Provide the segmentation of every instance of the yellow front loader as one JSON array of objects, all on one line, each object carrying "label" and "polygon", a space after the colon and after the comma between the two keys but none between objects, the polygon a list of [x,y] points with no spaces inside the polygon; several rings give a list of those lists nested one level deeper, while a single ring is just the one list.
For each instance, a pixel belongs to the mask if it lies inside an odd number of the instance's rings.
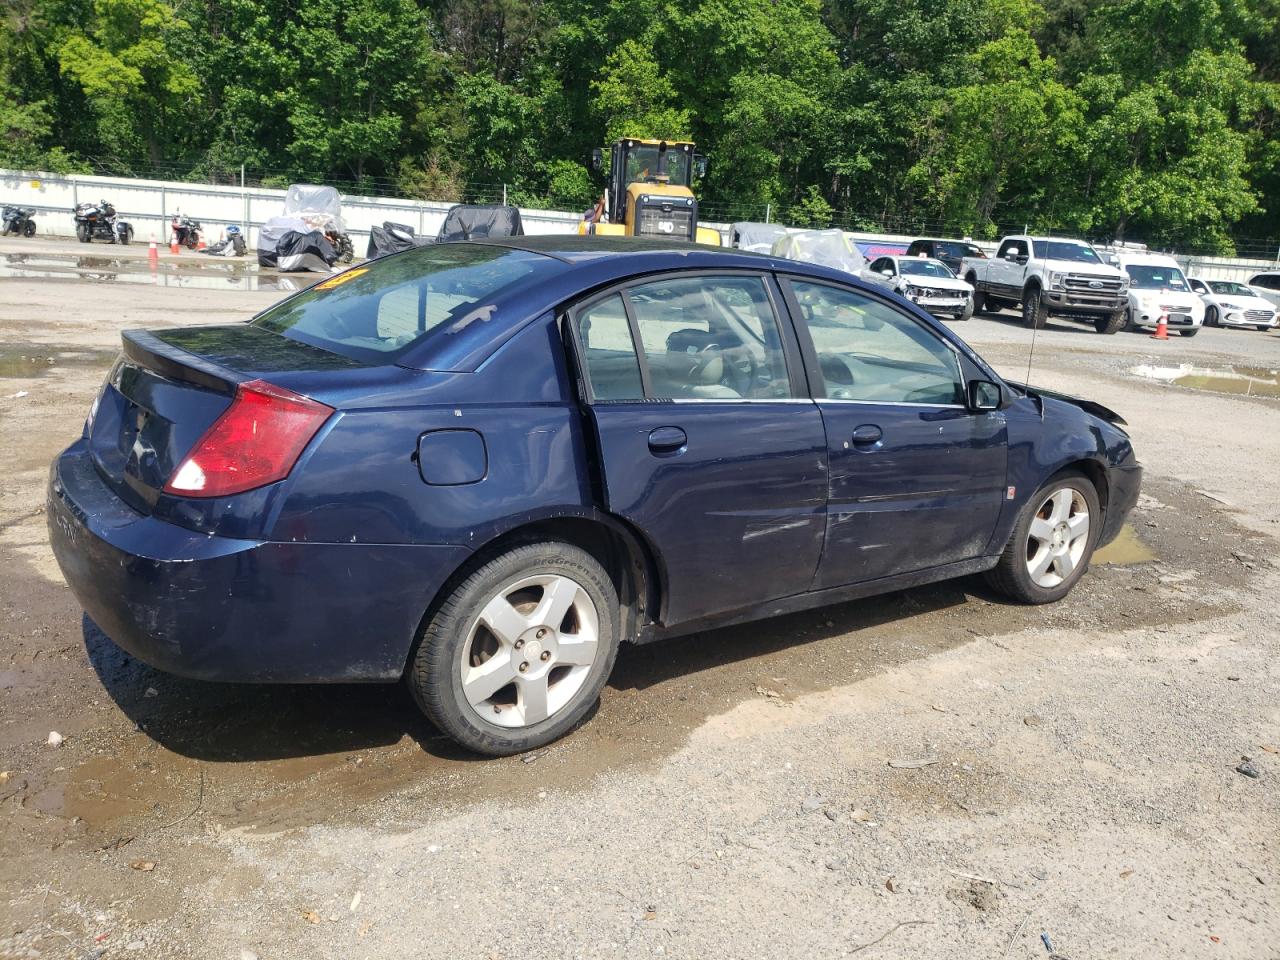
[{"label": "yellow front loader", "polygon": [[[719,246],[722,239],[718,231],[698,226],[698,203],[691,190],[692,177],[705,173],[705,158],[695,153],[694,144],[686,141],[623,139],[612,144],[608,186],[600,201],[580,226],[580,233],[597,235],[634,236],[679,239]],[[602,162],[601,150],[595,150],[592,163],[598,170]]]}]

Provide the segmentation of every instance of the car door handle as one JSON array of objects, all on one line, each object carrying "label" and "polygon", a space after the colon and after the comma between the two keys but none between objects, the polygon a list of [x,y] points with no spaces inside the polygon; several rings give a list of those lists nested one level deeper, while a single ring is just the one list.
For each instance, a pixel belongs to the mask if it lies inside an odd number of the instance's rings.
[{"label": "car door handle", "polygon": [[648,436],[648,447],[653,454],[670,454],[682,450],[687,444],[687,435],[683,429],[673,426],[664,426],[653,429]]},{"label": "car door handle", "polygon": [[855,428],[852,435],[852,443],[859,446],[864,446],[874,444],[882,438],[883,434],[881,428],[875,425],[865,424]]}]

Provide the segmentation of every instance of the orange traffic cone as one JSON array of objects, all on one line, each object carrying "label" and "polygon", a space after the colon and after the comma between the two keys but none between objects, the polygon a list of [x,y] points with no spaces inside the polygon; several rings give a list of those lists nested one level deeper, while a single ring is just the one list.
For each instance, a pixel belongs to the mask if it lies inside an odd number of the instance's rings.
[{"label": "orange traffic cone", "polygon": [[1154,339],[1165,340],[1169,340],[1168,331],[1167,314],[1162,313],[1158,320],[1156,332],[1150,336]]},{"label": "orange traffic cone", "polygon": [[151,233],[148,252],[148,258],[152,271],[156,270],[158,266],[158,249],[154,233]]},{"label": "orange traffic cone", "polygon": [[204,235],[202,231],[198,231],[197,234],[198,241],[197,246],[197,250],[205,250],[207,246]]},{"label": "orange traffic cone", "polygon": [[176,231],[177,230],[171,232],[170,249],[171,254],[176,255],[180,254],[180,247]]}]

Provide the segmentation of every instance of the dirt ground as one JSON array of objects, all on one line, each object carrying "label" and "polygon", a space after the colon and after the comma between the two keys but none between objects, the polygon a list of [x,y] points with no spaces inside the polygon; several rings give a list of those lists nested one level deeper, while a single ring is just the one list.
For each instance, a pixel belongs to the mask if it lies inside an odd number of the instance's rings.
[{"label": "dirt ground", "polygon": [[[1274,488],[1280,457],[1280,399],[1169,385],[1132,375],[1137,365],[1249,368],[1261,390],[1280,364],[1280,334],[1214,330],[1164,343],[1129,333],[1107,338],[1056,320],[1038,335],[1031,381],[1101,401],[1127,417],[1147,480],[1131,524],[1066,601],[1044,609],[1005,605],[972,578],[622,652],[597,714],[575,735],[531,757],[484,761],[459,753],[421,718],[398,686],[262,687],[203,684],[164,676],[126,657],[84,619],[48,551],[42,504],[48,463],[77,433],[125,328],[241,320],[282,295],[279,279],[227,263],[165,255],[153,283],[144,247],[0,242],[0,958],[447,958],[682,957],[1034,958],[1048,956],[1042,933],[1062,958],[1280,957],[1280,629]],[[1025,376],[1030,335],[1010,313],[956,326],[1011,379]],[[1245,756],[1258,778],[1236,772]]]}]

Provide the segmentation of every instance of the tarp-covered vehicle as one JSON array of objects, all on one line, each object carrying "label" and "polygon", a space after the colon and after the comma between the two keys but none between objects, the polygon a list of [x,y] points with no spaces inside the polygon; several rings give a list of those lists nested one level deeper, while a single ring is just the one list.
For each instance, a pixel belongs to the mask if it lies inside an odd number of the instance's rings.
[{"label": "tarp-covered vehicle", "polygon": [[258,245],[259,266],[275,266],[279,257],[278,244],[283,236],[289,232],[308,233],[319,230],[335,253],[336,262],[350,263],[354,256],[354,249],[341,216],[341,205],[338,191],[333,187],[304,184],[292,184],[286,192],[283,215],[268,219],[260,230]]},{"label": "tarp-covered vehicle", "polygon": [[312,230],[304,233],[292,231],[281,237],[277,247],[278,255],[277,269],[281,272],[298,272],[309,271],[326,273],[330,271],[337,258],[336,250],[320,230]]},{"label": "tarp-covered vehicle", "polygon": [[775,223],[749,222],[735,222],[730,227],[730,246],[748,251],[768,254],[772,252],[774,243],[788,232],[786,227]]},{"label": "tarp-covered vehicle", "polygon": [[376,226],[371,229],[366,255],[370,260],[433,242],[431,238],[417,237],[412,227],[407,225],[386,221],[380,227]]},{"label": "tarp-covered vehicle", "polygon": [[524,235],[519,208],[511,206],[497,205],[470,205],[458,204],[449,210],[437,236],[437,242],[452,242],[464,240],[518,236]]},{"label": "tarp-covered vehicle", "polygon": [[777,238],[771,251],[772,255],[794,260],[818,264],[856,274],[866,267],[867,260],[839,229],[823,230],[805,230],[793,231]]}]

